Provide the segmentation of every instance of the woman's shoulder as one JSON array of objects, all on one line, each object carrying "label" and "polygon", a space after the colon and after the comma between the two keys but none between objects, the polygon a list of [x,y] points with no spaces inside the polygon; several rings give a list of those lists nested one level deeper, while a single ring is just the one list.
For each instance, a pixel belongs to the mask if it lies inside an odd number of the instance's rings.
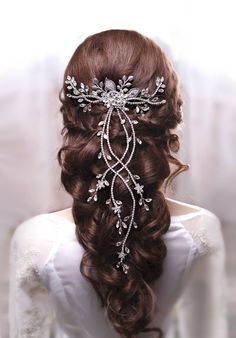
[{"label": "woman's shoulder", "polygon": [[60,223],[56,222],[50,215],[51,214],[40,214],[31,217],[23,221],[18,225],[13,234],[11,240],[10,250],[10,254],[11,258],[16,259],[20,257],[28,264],[32,266],[37,266],[37,269],[41,270],[40,269],[46,259],[48,254],[53,247],[57,240],[58,236],[60,232]]},{"label": "woman's shoulder", "polygon": [[223,247],[224,245],[222,233],[222,225],[219,217],[213,212],[206,208],[201,207],[197,205],[175,200],[170,199],[172,203],[172,211],[175,206],[175,216],[172,216],[172,222],[180,222],[189,233],[193,239],[194,242],[198,247],[200,254],[204,255],[210,253],[212,253]]},{"label": "woman's shoulder", "polygon": [[47,216],[51,214],[42,213],[35,216],[33,216],[23,221],[19,224],[18,225],[15,230],[12,237],[12,241],[31,241],[35,238],[39,239],[44,238],[53,238],[54,235],[57,228],[57,224],[54,222],[52,218],[51,218]]}]

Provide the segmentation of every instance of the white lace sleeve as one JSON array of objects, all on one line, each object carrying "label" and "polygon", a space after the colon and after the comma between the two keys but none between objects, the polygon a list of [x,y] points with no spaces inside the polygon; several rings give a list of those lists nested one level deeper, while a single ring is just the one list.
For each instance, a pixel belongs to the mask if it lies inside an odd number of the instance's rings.
[{"label": "white lace sleeve", "polygon": [[50,336],[50,329],[53,317],[53,313],[48,293],[46,289],[43,285],[40,278],[40,270],[53,244],[54,230],[50,225],[48,220],[43,219],[38,215],[26,221],[19,225],[14,234],[11,241],[10,258],[10,281],[9,304],[9,314],[10,338],[46,338]]},{"label": "white lace sleeve", "polygon": [[182,338],[228,338],[228,330],[226,308],[226,286],[225,263],[225,254],[224,243],[221,230],[221,224],[219,219],[216,215],[203,208],[204,212],[200,215],[184,222],[186,227],[192,235],[194,240],[197,245],[199,252],[199,256],[194,265],[190,278],[187,283],[186,288],[179,302],[177,309],[179,336]]}]

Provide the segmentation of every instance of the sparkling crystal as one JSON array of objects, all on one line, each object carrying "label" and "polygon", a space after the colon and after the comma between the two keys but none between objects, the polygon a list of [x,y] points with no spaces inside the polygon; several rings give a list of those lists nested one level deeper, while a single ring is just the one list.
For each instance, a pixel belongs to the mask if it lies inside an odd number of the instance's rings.
[{"label": "sparkling crystal", "polygon": [[130,251],[128,247],[125,247],[126,254],[127,253],[131,252]]},{"label": "sparkling crystal", "polygon": [[138,228],[137,223],[135,222],[133,222],[134,228]]},{"label": "sparkling crystal", "polygon": [[124,222],[122,222],[122,224],[123,228],[127,228],[127,224]]},{"label": "sparkling crystal", "polygon": [[142,140],[140,140],[140,139],[136,137],[137,142],[140,144],[142,144]]}]

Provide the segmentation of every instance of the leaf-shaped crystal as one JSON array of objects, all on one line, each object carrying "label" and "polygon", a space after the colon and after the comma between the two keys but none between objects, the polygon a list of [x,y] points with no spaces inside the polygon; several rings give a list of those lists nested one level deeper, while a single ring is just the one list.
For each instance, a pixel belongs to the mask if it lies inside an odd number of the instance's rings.
[{"label": "leaf-shaped crystal", "polygon": [[115,91],[116,89],[116,85],[113,81],[106,78],[105,81],[105,90],[108,91]]},{"label": "leaf-shaped crystal", "polygon": [[128,93],[127,93],[130,99],[131,98],[137,97],[140,92],[141,91],[137,88],[133,88],[131,89],[130,89]]},{"label": "leaf-shaped crystal", "polygon": [[137,228],[138,227],[136,222],[134,220],[133,222],[134,228]]},{"label": "leaf-shaped crystal", "polygon": [[142,144],[142,140],[137,137],[136,138],[137,142],[140,144]]}]

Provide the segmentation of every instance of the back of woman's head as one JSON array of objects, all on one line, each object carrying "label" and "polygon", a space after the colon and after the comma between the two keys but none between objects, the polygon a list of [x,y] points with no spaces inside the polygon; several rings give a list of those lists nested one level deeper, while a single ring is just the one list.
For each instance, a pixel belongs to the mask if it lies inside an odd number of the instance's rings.
[{"label": "back of woman's head", "polygon": [[[170,153],[179,150],[178,136],[170,132],[182,121],[181,108],[182,102],[179,91],[178,80],[171,64],[160,47],[153,41],[134,31],[122,30],[109,30],[88,37],[75,51],[65,71],[64,80],[69,76],[73,76],[78,83],[83,83],[92,88],[94,77],[103,82],[107,77],[117,83],[123,75],[133,75],[133,84],[136,88],[154,90],[158,76],[163,76],[166,87],[162,96],[167,101],[164,105],[152,106],[144,116],[135,114],[135,109],[129,109],[129,118],[138,120],[135,130],[137,137],[142,139],[142,144],[137,147],[132,160],[128,165],[130,171],[140,176],[140,184],[144,185],[146,194],[152,198],[149,213],[138,206],[135,215],[135,221],[138,226],[129,236],[127,243],[130,251],[127,261],[130,272],[126,275],[116,267],[117,259],[117,241],[121,240],[116,228],[117,219],[107,201],[109,194],[108,186],[98,192],[98,200],[88,203],[89,189],[94,188],[96,184],[96,175],[106,170],[106,164],[97,158],[100,148],[100,141],[97,136],[98,124],[107,112],[106,106],[94,105],[91,111],[84,111],[76,101],[66,95],[67,91],[66,84],[62,89],[60,97],[62,104],[64,143],[58,153],[58,159],[62,169],[61,180],[66,190],[73,198],[72,212],[76,225],[77,240],[85,248],[80,268],[82,274],[95,288],[107,316],[116,331],[123,337],[133,337],[145,328],[151,321],[158,308],[158,300],[152,288],[153,284],[162,273],[164,259],[167,251],[162,236],[170,227],[170,213],[161,187],[170,183],[177,174],[187,168]],[[114,118],[111,126],[110,137],[113,149],[120,155],[124,151],[125,141],[124,131],[120,129],[118,119]],[[115,194],[121,197],[126,210],[131,208],[131,202],[127,189],[120,180],[116,180],[114,188]],[[173,173],[170,169],[170,162],[178,168]],[[107,181],[112,178],[108,174]],[[156,331],[161,332],[157,327]]]}]

